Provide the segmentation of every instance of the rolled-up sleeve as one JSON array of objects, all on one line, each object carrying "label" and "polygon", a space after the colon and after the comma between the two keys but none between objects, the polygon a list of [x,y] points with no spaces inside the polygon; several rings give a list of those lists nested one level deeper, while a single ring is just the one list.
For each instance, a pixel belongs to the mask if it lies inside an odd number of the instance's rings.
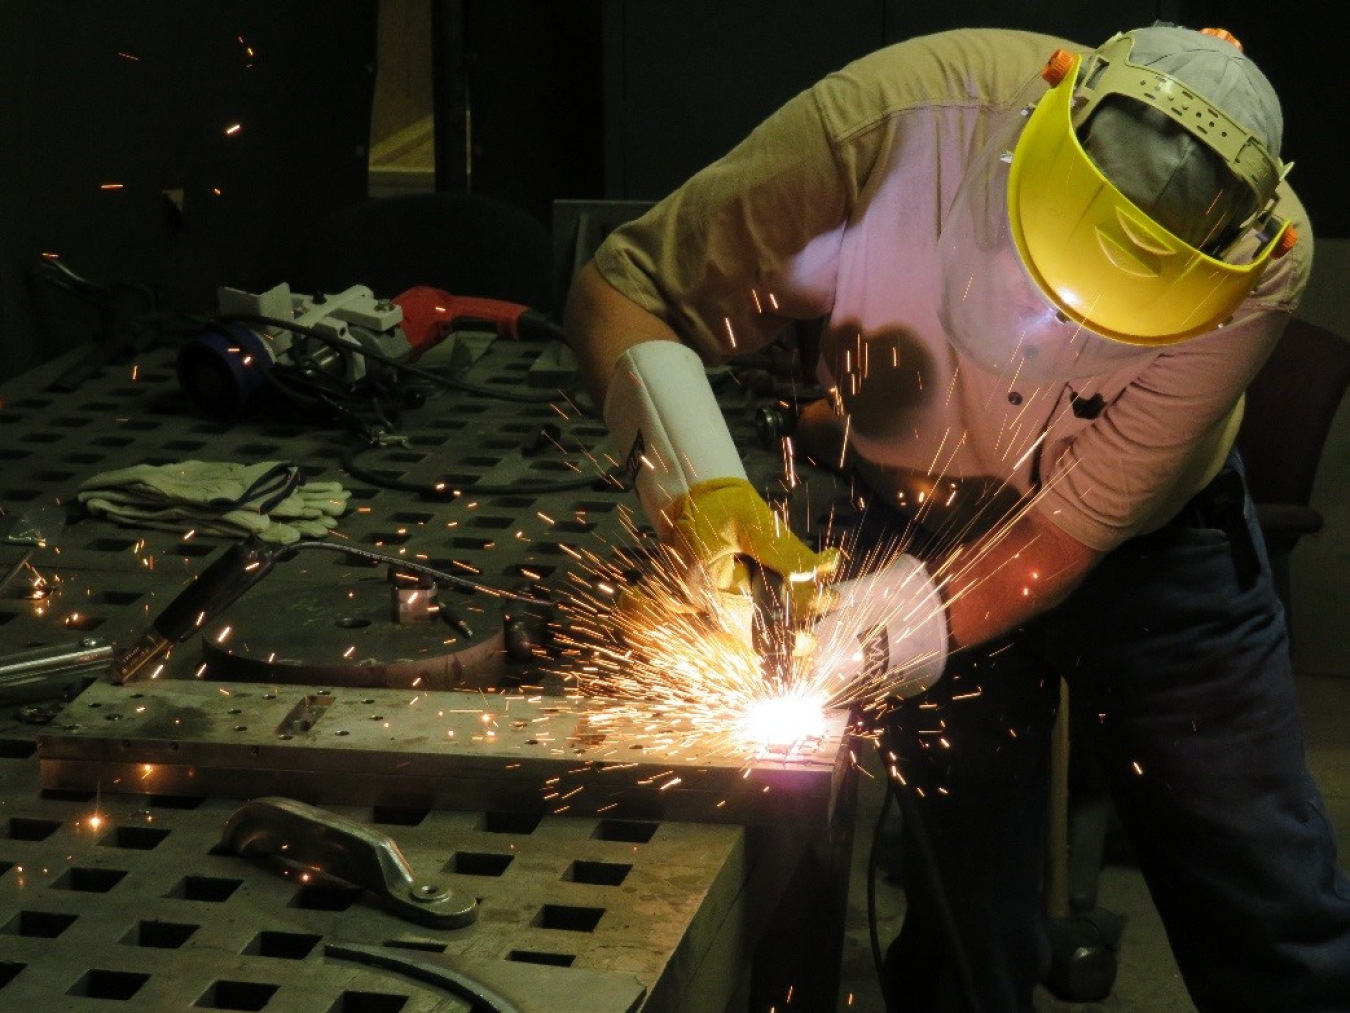
[{"label": "rolled-up sleeve", "polygon": [[787,320],[826,316],[832,307],[841,236],[857,194],[857,180],[832,144],[812,91],[805,91],[780,108],[727,155],[706,168],[640,218],[612,231],[595,255],[595,266],[611,285],[668,324],[708,361],[721,361],[770,343]]}]

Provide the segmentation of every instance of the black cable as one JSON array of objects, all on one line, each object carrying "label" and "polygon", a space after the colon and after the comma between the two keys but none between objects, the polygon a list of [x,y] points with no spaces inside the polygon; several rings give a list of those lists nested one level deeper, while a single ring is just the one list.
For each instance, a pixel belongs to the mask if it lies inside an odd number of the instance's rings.
[{"label": "black cable", "polygon": [[467,589],[526,604],[552,606],[553,602],[543,599],[486,585],[400,557],[395,557],[341,543],[313,540],[303,540],[283,547],[277,558],[288,558],[301,549],[319,549],[336,552],[375,562],[388,564],[400,571],[421,575]]},{"label": "black cable", "polygon": [[[522,494],[540,495],[583,488],[606,478],[602,475],[579,475],[575,478],[549,482],[492,485],[477,483],[456,491],[445,484],[426,484],[406,481],[382,475],[358,462],[358,456],[383,445],[376,442],[367,442],[344,451],[340,466],[355,478],[380,488],[413,493],[430,500],[450,500],[464,492],[489,495]],[[359,436],[369,441],[374,429],[361,420],[352,404],[366,404],[365,399],[355,398],[345,386],[330,381],[323,370],[306,370],[300,365],[279,363],[263,373],[267,383],[283,397],[308,409],[321,409],[343,421]],[[420,377],[488,396],[532,403],[553,403],[559,399],[554,396],[513,395],[451,380],[406,364],[381,353],[374,353],[308,327],[274,318],[237,315],[206,322],[205,327],[224,331],[223,324],[231,321],[259,323],[279,327],[312,337],[329,346],[363,355]],[[369,408],[382,418],[378,430],[391,431],[377,400],[372,398]]]},{"label": "black cable", "polygon": [[893,792],[900,807],[902,821],[914,844],[921,870],[926,880],[956,964],[958,976],[968,1013],[980,1013],[981,1009],[972,967],[953,912],[941,873],[937,865],[922,817],[912,796],[907,792],[900,791],[892,778],[888,776],[888,794]]},{"label": "black cable", "polygon": [[526,394],[497,389],[442,375],[322,332],[314,328],[284,319],[258,315],[234,314],[218,318],[218,323],[236,322],[277,328],[308,337],[341,351],[359,355],[411,376],[415,376],[435,385],[491,398],[518,403],[541,404],[554,403],[563,397],[562,392],[555,394]]},{"label": "black cable", "polygon": [[497,485],[476,483],[453,489],[447,484],[429,485],[383,476],[357,462],[358,456],[378,447],[374,444],[349,448],[342,456],[340,466],[355,478],[372,485],[393,490],[414,493],[431,500],[446,500],[456,498],[462,494],[496,495],[527,494],[540,495],[583,488],[606,479],[605,475],[580,475],[576,478],[547,483],[524,483]]},{"label": "black cable", "polygon": [[[884,958],[880,947],[875,898],[879,848],[884,826],[890,810],[892,798],[889,784],[883,798],[883,804],[875,825],[869,853],[866,887],[866,901],[870,943],[876,976],[883,995],[885,1004],[889,1009],[893,1004],[888,993],[888,983],[884,974]],[[889,783],[889,773],[885,775]]]},{"label": "black cable", "polygon": [[436,986],[469,1003],[471,1013],[525,1013],[514,1001],[463,971],[450,966],[443,960],[433,965],[408,957],[398,956],[375,947],[338,942],[324,942],[324,956],[353,961],[386,971],[405,975],[414,980]]},{"label": "black cable", "polygon": [[155,301],[154,294],[150,289],[121,282],[111,283],[98,282],[76,272],[58,259],[44,256],[33,270],[34,275],[53,287],[76,298],[95,304],[113,303],[119,294],[134,294],[142,297],[147,305],[153,306]]}]

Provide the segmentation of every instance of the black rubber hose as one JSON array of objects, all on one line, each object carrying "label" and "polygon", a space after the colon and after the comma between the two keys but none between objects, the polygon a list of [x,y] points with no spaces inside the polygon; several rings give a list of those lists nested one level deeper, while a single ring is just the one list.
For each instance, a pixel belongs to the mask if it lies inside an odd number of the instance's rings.
[{"label": "black rubber hose", "polygon": [[898,789],[893,779],[888,776],[888,793],[893,793],[900,807],[901,817],[905,824],[905,831],[911,835],[923,875],[933,896],[936,908],[955,961],[966,1007],[969,1013],[982,1013],[972,967],[951,906],[945,885],[935,859],[924,822],[912,795]]}]

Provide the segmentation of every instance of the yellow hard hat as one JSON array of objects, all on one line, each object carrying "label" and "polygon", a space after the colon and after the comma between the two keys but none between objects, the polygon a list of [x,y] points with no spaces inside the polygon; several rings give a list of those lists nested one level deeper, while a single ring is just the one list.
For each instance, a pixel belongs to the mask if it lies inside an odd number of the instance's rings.
[{"label": "yellow hard hat", "polygon": [[[1210,331],[1226,321],[1252,289],[1271,259],[1293,247],[1294,229],[1274,216],[1276,187],[1289,170],[1252,133],[1203,96],[1164,72],[1128,61],[1134,39],[1122,33],[1088,57],[1086,69],[1082,57],[1060,50],[1053,54],[1043,74],[1052,86],[1031,112],[1012,153],[1006,198],[1011,236],[1028,274],[1059,313],[1095,334],[1136,346],[1164,346]],[[1124,95],[1164,114],[1204,143],[1251,193],[1256,211],[1238,227],[1222,249],[1200,250],[1155,221],[1105,176],[1079,141],[1078,130],[1106,95]],[[1243,261],[1236,251],[1252,247],[1248,237],[1253,231],[1261,238],[1255,255]]]}]

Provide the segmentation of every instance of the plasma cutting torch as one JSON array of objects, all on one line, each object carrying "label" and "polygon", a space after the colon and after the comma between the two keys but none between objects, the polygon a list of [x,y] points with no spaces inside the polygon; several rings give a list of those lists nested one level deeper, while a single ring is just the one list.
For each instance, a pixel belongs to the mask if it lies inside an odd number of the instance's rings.
[{"label": "plasma cutting torch", "polygon": [[292,547],[267,544],[256,538],[249,538],[232,545],[183,590],[158,616],[135,644],[116,652],[109,673],[110,681],[120,685],[133,680],[174,646],[183,643],[270,572],[279,557]]},{"label": "plasma cutting torch", "polygon": [[791,683],[793,647],[795,642],[790,603],[785,580],[781,575],[746,556],[744,562],[748,570],[753,607],[752,626],[752,647],[760,662],[761,670],[765,682],[775,689],[784,689]]}]

